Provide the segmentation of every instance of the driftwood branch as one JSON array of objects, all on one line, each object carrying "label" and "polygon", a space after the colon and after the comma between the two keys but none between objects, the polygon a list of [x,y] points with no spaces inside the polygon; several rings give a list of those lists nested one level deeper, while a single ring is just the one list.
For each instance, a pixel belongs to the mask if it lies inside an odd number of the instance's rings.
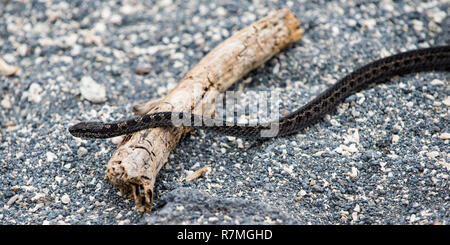
[{"label": "driftwood branch", "polygon": [[[220,44],[206,55],[198,64],[194,66],[168,95],[156,101],[152,101],[134,108],[135,112],[142,114],[150,112],[165,111],[181,111],[213,116],[214,112],[214,99],[248,72],[259,66],[288,45],[299,40],[304,31],[299,28],[300,23],[295,15],[287,9],[282,9],[241,30]],[[134,198],[138,211],[149,212],[152,205],[154,183],[158,172],[167,161],[169,154],[179,141],[183,134],[189,132],[190,128],[184,127],[173,127],[171,128],[157,128],[145,130],[126,136],[113,154],[107,166],[107,179],[120,190],[124,197]]]}]

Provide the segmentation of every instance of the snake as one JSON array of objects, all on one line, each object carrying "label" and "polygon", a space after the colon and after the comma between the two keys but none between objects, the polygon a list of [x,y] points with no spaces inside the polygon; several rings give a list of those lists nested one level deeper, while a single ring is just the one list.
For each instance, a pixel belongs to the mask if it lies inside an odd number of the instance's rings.
[{"label": "snake", "polygon": [[[392,77],[421,72],[450,72],[450,45],[446,45],[412,50],[395,54],[387,57],[376,60],[359,68],[348,74],[319,94],[313,99],[296,110],[278,119],[265,123],[249,124],[229,123],[225,123],[222,119],[203,116],[185,112],[157,112],[136,116],[130,119],[107,123],[95,121],[81,122],[69,127],[69,133],[76,137],[89,138],[108,138],[132,133],[146,129],[160,127],[188,126],[193,128],[213,131],[220,134],[245,138],[255,139],[279,137],[293,134],[313,124],[332,111],[349,96],[374,84],[386,82]],[[173,118],[181,119],[185,123],[177,124]],[[264,133],[274,128],[278,129],[274,133]]]}]

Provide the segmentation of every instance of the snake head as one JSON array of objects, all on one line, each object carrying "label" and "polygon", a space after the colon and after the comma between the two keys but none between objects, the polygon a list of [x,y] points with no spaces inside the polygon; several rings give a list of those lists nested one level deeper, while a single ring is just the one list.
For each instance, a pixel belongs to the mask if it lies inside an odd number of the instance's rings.
[{"label": "snake head", "polygon": [[100,122],[80,122],[68,128],[70,134],[76,137],[91,138],[105,138],[105,134],[104,134],[107,129],[104,123]]}]

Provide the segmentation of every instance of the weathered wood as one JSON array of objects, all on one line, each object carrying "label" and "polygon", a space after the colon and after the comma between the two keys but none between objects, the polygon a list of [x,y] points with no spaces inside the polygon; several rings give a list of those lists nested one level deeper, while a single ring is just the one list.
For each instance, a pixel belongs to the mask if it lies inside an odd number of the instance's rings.
[{"label": "weathered wood", "polygon": [[[282,9],[241,30],[220,44],[206,55],[198,64],[194,66],[168,95],[157,101],[152,101],[134,108],[135,112],[142,114],[150,112],[165,111],[181,111],[213,116],[214,112],[214,99],[248,72],[259,66],[288,45],[299,40],[304,31],[299,28],[300,23],[296,16],[287,9]],[[107,179],[120,190],[123,196],[134,198],[138,211],[149,212],[152,205],[154,183],[158,172],[166,162],[171,151],[176,146],[183,134],[187,133],[191,129],[184,127],[173,127],[171,128],[157,128],[145,130],[126,136],[115,151],[107,165]]]}]

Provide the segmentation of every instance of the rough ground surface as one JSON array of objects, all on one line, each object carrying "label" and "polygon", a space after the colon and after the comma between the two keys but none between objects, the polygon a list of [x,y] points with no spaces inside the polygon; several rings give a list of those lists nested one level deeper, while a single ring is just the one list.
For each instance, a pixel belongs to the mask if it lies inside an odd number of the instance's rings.
[{"label": "rough ground surface", "polygon": [[[450,224],[449,183],[449,73],[424,73],[395,78],[394,82],[380,85],[352,96],[322,121],[294,136],[258,143],[196,131],[186,136],[172,154],[168,163],[157,180],[155,202],[152,214],[142,214],[136,211],[134,203],[119,196],[118,191],[105,180],[105,166],[115,147],[111,140],[79,140],[68,134],[67,127],[80,120],[114,120],[131,116],[131,106],[163,95],[173,87],[181,77],[213,47],[236,31],[279,8],[288,7],[299,17],[306,32],[301,40],[247,76],[231,90],[248,91],[274,90],[280,93],[282,110],[291,111],[355,68],[381,57],[415,48],[450,43],[450,7],[447,1],[363,1],[279,1],[234,2],[230,1],[142,1],[0,1],[0,56],[10,64],[20,66],[20,71],[15,77],[0,77],[0,224]],[[189,182],[179,181],[204,165],[212,165],[209,175]]]}]

